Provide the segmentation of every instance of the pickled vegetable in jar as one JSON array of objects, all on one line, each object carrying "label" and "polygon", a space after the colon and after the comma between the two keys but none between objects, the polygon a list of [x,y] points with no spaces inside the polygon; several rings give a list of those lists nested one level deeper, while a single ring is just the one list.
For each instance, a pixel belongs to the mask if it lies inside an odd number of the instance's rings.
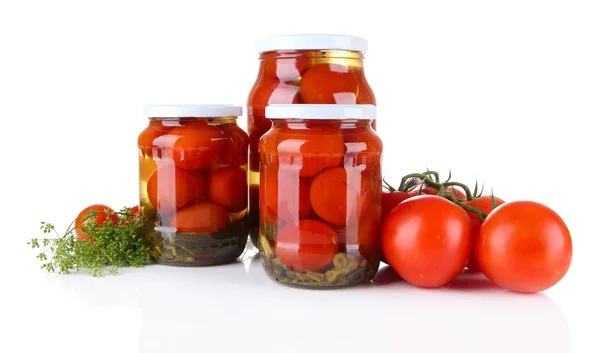
[{"label": "pickled vegetable in jar", "polygon": [[268,104],[376,104],[375,97],[364,73],[364,57],[368,44],[366,39],[345,35],[284,35],[265,38],[257,42],[257,50],[260,54],[260,62],[258,76],[248,98],[248,129],[250,140],[250,212],[252,225],[251,234],[251,241],[257,246],[259,207],[259,198],[258,194],[259,176],[258,172],[259,164],[258,145],[260,137],[270,129],[272,123],[265,117],[265,109]]},{"label": "pickled vegetable in jar", "polygon": [[237,125],[236,120],[242,111],[242,107],[227,105],[157,105],[146,107],[146,114],[149,118],[149,125],[138,137],[140,172],[140,197],[141,213],[146,223],[142,233],[143,240],[149,247],[152,256],[159,264],[190,266],[211,265],[233,261],[244,251],[249,232],[247,164],[249,142],[247,134]]},{"label": "pickled vegetable in jar", "polygon": [[264,269],[271,278],[281,283],[306,287],[339,287],[370,281],[376,273],[380,262],[381,248],[380,236],[382,179],[381,175],[382,143],[370,124],[376,117],[376,108],[372,105],[271,105],[266,108],[266,116],[273,120],[273,126],[259,141],[260,160],[260,217],[259,248]]}]

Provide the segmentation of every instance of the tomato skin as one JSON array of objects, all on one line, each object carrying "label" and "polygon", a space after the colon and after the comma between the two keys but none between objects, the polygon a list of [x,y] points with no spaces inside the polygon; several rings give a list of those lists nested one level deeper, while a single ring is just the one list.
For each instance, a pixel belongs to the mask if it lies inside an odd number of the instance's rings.
[{"label": "tomato skin", "polygon": [[[342,161],[345,150],[342,132],[337,128],[326,126],[314,126],[309,128],[305,127],[304,128],[294,129],[285,127],[280,129],[277,134],[277,143],[276,150],[279,155],[279,163],[295,167],[296,161],[301,159],[302,163],[298,168],[298,173],[304,177],[311,177],[315,175],[325,168],[338,166]],[[264,150],[269,150],[266,146]]]},{"label": "tomato skin", "polygon": [[355,104],[357,99],[358,91],[358,81],[355,73],[346,66],[338,64],[319,64],[307,70],[300,82],[300,96],[303,103],[308,104]]},{"label": "tomato skin", "polygon": [[414,191],[405,192],[403,191],[395,191],[391,192],[382,192],[382,219],[385,220],[389,214],[393,209],[395,207],[402,202],[410,198],[418,195],[418,193]]},{"label": "tomato skin", "polygon": [[[494,209],[492,201],[491,196],[485,195],[472,200],[462,202],[466,205],[471,207],[476,208],[487,214],[489,214]],[[467,211],[471,221],[474,239],[476,239],[481,227],[481,223],[477,214],[473,212]],[[478,261],[473,253],[466,267],[473,271],[480,272],[480,267]],[[497,206],[505,203],[505,201],[497,197],[494,197]]]},{"label": "tomato skin", "polygon": [[464,268],[470,256],[473,244],[473,239],[469,217],[461,207],[443,198],[430,195],[421,195],[406,200],[393,209],[384,222],[382,232],[382,241],[383,251],[389,265],[403,278],[412,284],[420,287],[429,288],[441,287],[454,279]]},{"label": "tomato skin", "polygon": [[275,252],[278,258],[287,266],[293,270],[301,272],[308,270],[319,271],[332,262],[334,256],[338,250],[338,236],[335,230],[326,224],[315,220],[300,220],[300,222],[288,224],[278,231],[275,240]]},{"label": "tomato skin", "polygon": [[[79,214],[76,219],[75,224],[75,233],[78,238],[90,242],[94,241],[87,235],[83,232],[83,228],[91,221],[95,221],[97,225],[103,225],[107,220],[111,220],[115,225],[119,219],[116,214],[108,215],[107,216],[106,211],[111,212],[115,211],[111,208],[102,204],[94,204],[83,209]],[[90,211],[98,211],[98,213],[92,220],[91,218],[86,220]]]},{"label": "tomato skin", "polygon": [[247,175],[246,170],[236,166],[228,166],[216,170],[211,173],[207,180],[207,197],[214,203],[225,208],[228,212],[239,212],[243,210],[247,207],[248,197]]},{"label": "tomato skin", "polygon": [[146,128],[142,131],[138,137],[138,146],[142,153],[143,154],[150,157],[163,158],[160,152],[157,148],[156,153],[153,152],[155,147],[159,148],[163,147],[164,141],[160,138],[168,134],[174,127],[168,126],[164,126],[161,121],[156,120],[152,120]]},{"label": "tomato skin", "polygon": [[460,188],[452,186],[448,186],[446,189],[446,191],[450,192],[455,198],[459,198],[463,200],[465,200],[467,199],[466,195]]},{"label": "tomato skin", "polygon": [[223,151],[221,160],[221,164],[239,167],[247,164],[248,160],[248,154],[249,138],[245,131],[240,128],[237,124],[233,124],[222,124],[221,129],[228,138],[224,143]]},{"label": "tomato skin", "polygon": [[532,293],[548,289],[562,279],[569,269],[572,257],[572,241],[568,228],[560,216],[547,206],[531,201],[516,201],[503,204],[490,213],[481,226],[480,232],[475,243],[474,252],[484,275],[494,283],[506,289],[517,292]]},{"label": "tomato skin", "polygon": [[139,205],[134,205],[136,206],[130,207],[131,212],[135,215],[139,215],[140,210]]},{"label": "tomato skin", "polygon": [[169,166],[159,168],[152,173],[147,184],[147,191],[148,197],[153,206],[160,212],[166,214],[170,214],[190,203],[191,201],[203,198],[205,193],[205,184],[202,175],[178,168]]},{"label": "tomato skin", "polygon": [[312,208],[319,217],[331,224],[339,226],[343,226],[353,219],[360,219],[368,209],[374,197],[369,189],[368,181],[361,176],[360,172],[349,170],[342,167],[337,167],[324,170],[313,179],[310,188],[310,201]]},{"label": "tomato skin", "polygon": [[177,232],[184,233],[190,233],[205,234],[228,228],[230,221],[228,212],[222,207],[212,203],[204,202],[199,203],[196,203],[184,208],[175,213],[170,223],[170,227],[177,227]]},{"label": "tomato skin", "polygon": [[187,170],[194,171],[212,167],[221,157],[227,137],[219,127],[213,125],[209,125],[202,121],[193,121],[172,130],[169,135],[169,144],[166,150],[171,150],[173,161],[177,167]]},{"label": "tomato skin", "polygon": [[279,218],[286,222],[291,222],[310,217],[311,211],[311,207],[309,198],[310,180],[299,176],[295,171],[289,168],[282,168],[270,167],[260,173],[261,183],[261,193],[264,204],[271,213],[267,215],[270,220],[274,214],[276,219]]},{"label": "tomato skin", "polygon": [[277,59],[270,59],[264,60],[264,74],[263,78],[268,79],[275,79],[284,82],[292,81],[300,78],[309,67],[310,63],[310,59],[306,57],[295,57],[297,58]]}]

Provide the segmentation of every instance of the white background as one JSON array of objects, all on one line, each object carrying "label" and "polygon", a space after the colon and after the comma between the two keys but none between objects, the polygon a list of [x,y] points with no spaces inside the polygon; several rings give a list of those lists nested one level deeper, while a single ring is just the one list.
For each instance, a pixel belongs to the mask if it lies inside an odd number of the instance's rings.
[{"label": "white background", "polygon": [[[0,126],[2,151],[0,175],[0,216],[4,241],[1,262],[0,302],[1,342],[6,351],[127,352],[239,351],[452,352],[599,352],[597,283],[600,240],[598,199],[600,91],[600,7],[597,1],[273,1],[1,1],[0,5]],[[439,290],[420,290],[401,282],[378,281],[375,285],[340,291],[289,290],[268,280],[250,251],[241,263],[214,268],[182,269],[154,266],[139,270],[122,270],[120,276],[98,279],[83,275],[56,276],[43,273],[24,242],[40,234],[38,221],[50,221],[62,230],[85,205],[102,202],[116,208],[137,203],[137,135],[147,124],[141,108],[150,103],[234,103],[243,105],[259,69],[253,41],[263,36],[292,33],[335,33],[360,35],[370,40],[365,72],[376,94],[379,107],[378,131],[385,144],[384,172],[392,182],[402,175],[428,168],[445,172],[451,168],[454,177],[474,185],[476,178],[504,200],[529,199],[543,202],[561,214],[571,231],[575,248],[571,270],[559,284],[540,295],[526,296],[503,292],[481,280],[458,282]]]}]

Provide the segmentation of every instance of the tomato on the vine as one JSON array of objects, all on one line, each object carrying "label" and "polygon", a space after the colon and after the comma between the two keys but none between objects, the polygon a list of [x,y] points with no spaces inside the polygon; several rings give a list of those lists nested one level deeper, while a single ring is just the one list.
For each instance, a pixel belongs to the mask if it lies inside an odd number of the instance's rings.
[{"label": "tomato on the vine", "polygon": [[[462,203],[466,205],[478,209],[484,213],[489,214],[494,208],[492,198],[493,197],[486,195],[478,197],[472,200],[466,201]],[[472,212],[468,211],[468,214],[471,220],[472,228],[474,236],[476,237],[480,230],[481,222],[477,213]],[[473,253],[466,267],[473,271],[480,271],[480,267],[478,263],[476,258]],[[506,202],[501,199],[494,196],[494,200],[497,206],[498,206]]]},{"label": "tomato on the vine", "polygon": [[[98,225],[102,225],[109,220],[114,224],[118,223],[119,218],[118,217],[113,209],[105,205],[101,204],[96,204],[89,206],[82,210],[77,217],[75,223],[75,232],[78,238],[89,242],[94,241],[85,233],[84,233],[83,229],[88,223],[93,221]],[[88,218],[90,211],[94,211],[98,212],[96,216],[92,218]],[[112,214],[107,214],[107,212]]]},{"label": "tomato on the vine", "polygon": [[503,204],[490,213],[481,226],[480,232],[475,242],[474,252],[483,274],[496,284],[511,291],[531,293],[541,291],[551,287],[564,277],[570,266],[572,255],[572,241],[569,230],[563,220],[553,210],[542,204],[530,201],[517,201]]},{"label": "tomato on the vine", "polygon": [[384,222],[382,232],[382,241],[383,251],[388,263],[402,278],[419,287],[440,287],[452,281],[464,268],[470,256],[473,244],[473,237],[469,217],[461,207],[444,198],[430,195],[421,195],[406,200],[393,209]]},{"label": "tomato on the vine", "polygon": [[450,192],[453,197],[459,199],[466,200],[467,198],[466,194],[457,187],[453,186],[448,186],[446,189],[446,191]]},{"label": "tomato on the vine", "polygon": [[338,250],[338,236],[335,230],[328,225],[319,221],[307,219],[294,223],[289,223],[278,231],[275,240],[275,252],[278,258],[289,268],[295,271],[303,272],[307,270],[319,271],[332,262],[334,256]]},{"label": "tomato on the vine", "polygon": [[346,66],[338,64],[319,64],[307,70],[300,82],[300,96],[303,103],[310,104],[355,104],[357,99],[358,91],[358,81],[355,73]]},{"label": "tomato on the vine", "polygon": [[418,193],[414,191],[394,191],[390,192],[382,192],[382,219],[385,220],[389,214],[397,205],[406,200],[410,198],[418,195]]}]

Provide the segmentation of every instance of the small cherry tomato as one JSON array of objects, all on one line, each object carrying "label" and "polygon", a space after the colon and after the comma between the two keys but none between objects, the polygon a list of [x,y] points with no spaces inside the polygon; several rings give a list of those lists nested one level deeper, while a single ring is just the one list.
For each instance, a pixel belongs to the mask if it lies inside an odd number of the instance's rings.
[{"label": "small cherry tomato", "polygon": [[334,256],[338,250],[338,237],[335,230],[326,224],[315,220],[300,220],[299,222],[288,224],[278,231],[275,240],[275,252],[277,256],[286,266],[295,271],[303,272],[307,270],[319,271],[332,262]]},{"label": "small cherry tomato", "polygon": [[296,171],[291,169],[271,167],[260,173],[261,181],[261,194],[264,201],[264,205],[274,214],[286,222],[291,222],[310,217],[311,212],[311,207],[309,198],[310,184],[310,180],[299,176]]},{"label": "small cherry tomato", "polygon": [[384,222],[382,232],[382,244],[384,253],[389,265],[403,278],[412,284],[420,287],[431,288],[443,286],[458,276],[464,268],[470,256],[473,244],[473,237],[469,217],[461,207],[443,198],[430,195],[421,195],[406,200],[393,209]]},{"label": "small cherry tomato", "polygon": [[343,226],[353,219],[359,219],[363,216],[370,206],[373,200],[373,196],[369,188],[368,181],[362,177],[361,173],[339,167],[324,170],[313,179],[310,188],[310,201],[312,208],[319,217],[331,224],[339,226]]},{"label": "small cherry tomato", "polygon": [[160,212],[166,214],[171,214],[194,200],[199,200],[204,197],[205,191],[204,179],[202,175],[171,166],[166,167],[162,167],[154,171],[150,177],[147,184],[147,191],[148,197],[153,206]]},{"label": "small cherry tomato", "polygon": [[[99,204],[96,204],[89,206],[82,210],[77,217],[75,223],[75,232],[78,238],[90,242],[94,241],[87,234],[83,232],[83,229],[89,222],[94,221],[98,225],[103,225],[106,221],[110,220],[113,224],[117,224],[119,220],[118,216],[115,214],[113,209],[105,205]],[[96,211],[98,212],[96,216],[92,218],[89,218],[90,211]],[[108,216],[107,212],[114,213]]]},{"label": "small cherry tomato", "polygon": [[476,240],[474,252],[483,274],[494,283],[506,289],[517,292],[533,293],[548,289],[562,279],[569,269],[572,257],[572,240],[567,226],[557,213],[548,207],[539,203],[530,201],[517,201],[503,204],[491,212],[481,226],[480,233]]},{"label": "small cherry tomato", "polygon": [[224,146],[221,160],[221,164],[239,167],[247,164],[248,160],[248,156],[249,136],[236,124],[222,124],[221,129],[228,138],[224,143]]},{"label": "small cherry tomato", "polygon": [[177,167],[187,170],[196,171],[205,168],[210,168],[220,159],[227,137],[217,126],[209,125],[205,122],[201,121],[189,122],[182,126],[171,130],[169,137],[170,143],[166,150],[172,150],[172,155],[173,161]]},{"label": "small cherry tomato", "polygon": [[139,215],[139,205],[134,205],[136,206],[130,207],[131,212],[135,215]]},{"label": "small cherry tomato", "polygon": [[262,126],[265,131],[269,129],[271,125],[270,120],[265,118],[265,107],[271,104],[290,104],[299,103],[298,96],[298,88],[290,84],[276,80],[267,80],[259,84],[252,94],[250,94],[248,101],[248,106],[252,109],[250,118],[251,118],[249,126]]},{"label": "small cherry tomato", "polygon": [[267,59],[263,60],[264,64],[264,79],[277,79],[283,82],[293,81],[301,77],[308,68],[310,64],[310,58],[304,57],[297,57],[293,58]]},{"label": "small cherry tomato", "polygon": [[225,229],[229,226],[230,220],[228,212],[222,207],[212,203],[204,202],[193,204],[176,212],[170,223],[170,227],[175,227],[179,233],[189,233],[206,234]]},{"label": "small cherry tomato", "polygon": [[[308,129],[283,128],[278,132],[277,139],[277,151],[279,155],[279,163],[288,165],[298,169],[300,176],[307,177],[311,177],[317,174],[323,169],[340,165],[342,161],[345,150],[342,132],[338,129],[325,126],[315,126]],[[300,160],[301,164],[297,164]]]},{"label": "small cherry tomato", "polygon": [[338,64],[319,64],[307,70],[300,82],[300,96],[303,103],[308,104],[355,104],[357,99],[358,89],[358,81],[355,73],[346,66]]},{"label": "small cherry tomato", "polygon": [[247,175],[246,170],[236,166],[228,166],[216,170],[211,173],[207,180],[207,197],[214,203],[225,208],[228,212],[239,212],[243,210],[247,207],[248,197]]},{"label": "small cherry tomato", "polygon": [[345,147],[344,164],[347,165],[354,165],[358,159],[360,164],[366,166],[365,171],[373,168],[380,170],[383,146],[382,142],[378,136],[370,129],[343,129],[343,134]]},{"label": "small cherry tomato", "polygon": [[[476,208],[487,214],[491,213],[494,208],[492,201],[491,196],[485,195],[469,201],[462,202],[466,205],[471,207]],[[471,220],[472,228],[475,240],[480,230],[481,223],[477,214],[473,212],[467,212]],[[473,271],[480,271],[480,267],[478,263],[476,258],[473,253],[466,267]],[[495,201],[497,206],[506,203],[502,199],[495,197]]]},{"label": "small cherry tomato", "polygon": [[406,192],[402,191],[395,191],[391,192],[382,192],[382,219],[385,220],[390,212],[399,204],[404,201],[410,198],[418,195],[417,192],[413,191]]},{"label": "small cherry tomato", "polygon": [[151,120],[148,126],[142,131],[138,137],[138,146],[142,154],[146,156],[158,158],[162,158],[160,148],[164,147],[164,142],[160,141],[162,136],[167,135],[174,127],[162,125],[162,121],[155,120]]}]

